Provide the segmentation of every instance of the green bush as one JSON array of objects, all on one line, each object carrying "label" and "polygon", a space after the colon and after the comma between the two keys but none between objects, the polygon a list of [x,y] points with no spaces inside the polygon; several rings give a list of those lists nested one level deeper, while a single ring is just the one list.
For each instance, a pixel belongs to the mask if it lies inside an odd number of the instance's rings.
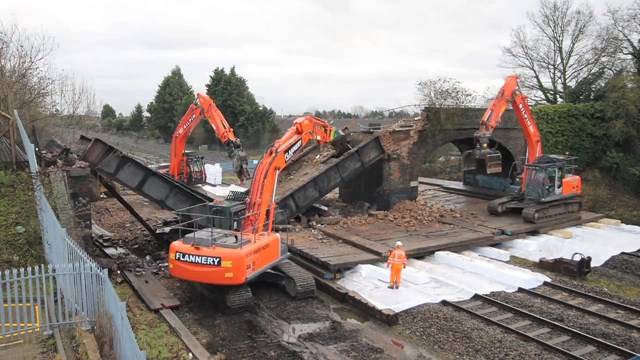
[{"label": "green bush", "polygon": [[532,109],[542,136],[544,153],[551,154],[568,154],[578,157],[577,164],[582,168],[593,165],[598,164],[611,146],[612,143],[607,135],[607,129],[602,105],[598,103],[588,103],[584,104],[574,104],[542,105],[533,107]]}]

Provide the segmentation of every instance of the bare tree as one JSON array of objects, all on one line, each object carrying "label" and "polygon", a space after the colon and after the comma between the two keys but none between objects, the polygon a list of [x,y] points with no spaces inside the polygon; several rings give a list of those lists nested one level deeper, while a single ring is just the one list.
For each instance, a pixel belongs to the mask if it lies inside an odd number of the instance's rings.
[{"label": "bare tree", "polygon": [[631,60],[636,75],[640,75],[640,0],[636,0],[626,7],[609,7],[607,11],[607,16],[610,26],[614,33],[615,44],[621,54]]},{"label": "bare tree", "polygon": [[459,80],[447,77],[439,77],[420,81],[416,85],[418,100],[423,106],[432,107],[457,107],[471,105],[475,102],[477,95],[472,91],[463,87]]},{"label": "bare tree", "polygon": [[55,87],[48,102],[50,109],[49,114],[45,118],[50,127],[57,128],[58,136],[61,140],[69,140],[77,138],[77,131],[83,131],[93,127],[99,127],[98,106],[93,89],[87,83],[72,72],[68,71],[63,71],[58,74],[56,81]]},{"label": "bare tree", "polygon": [[55,109],[61,114],[76,116],[97,116],[97,104],[93,90],[85,81],[81,79],[75,74],[71,72],[62,72],[58,78],[54,95],[51,104],[55,104]]},{"label": "bare tree", "polygon": [[605,75],[604,69],[611,67],[612,56],[614,48],[609,33],[598,25],[592,8],[586,3],[574,4],[574,0],[540,0],[537,11],[528,13],[529,26],[521,25],[512,30],[510,45],[502,49],[506,58],[503,65],[515,69],[521,77],[520,83],[525,89],[536,90],[528,95],[534,100],[554,104],[561,102],[576,102],[571,93],[573,88],[579,87],[581,92],[585,93],[585,84],[594,84]]},{"label": "bare tree", "polygon": [[351,109],[350,109],[353,114],[359,116],[359,117],[363,117],[371,111],[365,107],[361,105],[355,105],[357,106],[352,106]]},{"label": "bare tree", "polygon": [[497,96],[499,92],[501,87],[499,86],[487,86],[480,95],[479,98],[478,105],[482,107],[488,107],[491,103]]},{"label": "bare tree", "polygon": [[37,34],[31,33],[13,24],[6,25],[0,22],[0,109],[10,114],[14,109],[21,110],[39,108],[44,107],[56,84],[56,80],[52,62],[52,58],[56,45],[52,38],[44,34]]}]

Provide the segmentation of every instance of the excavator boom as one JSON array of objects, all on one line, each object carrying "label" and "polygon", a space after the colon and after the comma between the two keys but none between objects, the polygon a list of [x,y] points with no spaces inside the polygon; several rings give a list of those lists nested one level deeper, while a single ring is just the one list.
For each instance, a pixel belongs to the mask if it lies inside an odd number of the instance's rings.
[{"label": "excavator boom", "polygon": [[309,141],[314,140],[320,143],[330,143],[335,147],[340,147],[336,150],[343,152],[347,150],[343,142],[336,141],[343,135],[326,121],[312,116],[305,116],[295,120],[292,127],[266,151],[265,155],[256,168],[255,177],[250,190],[247,209],[247,218],[244,223],[243,231],[248,232],[265,231],[263,224],[268,224],[266,231],[271,231],[274,213],[267,210],[276,208],[274,200],[278,177],[282,171],[295,156]]},{"label": "excavator boom", "polygon": [[225,145],[229,157],[233,160],[234,170],[240,182],[250,179],[250,174],[248,170],[247,159],[246,154],[239,139],[235,136],[234,132],[212,99],[206,95],[198,93],[196,99],[187,111],[180,121],[173,135],[171,147],[171,157],[169,170],[169,174],[174,178],[188,183],[188,175],[192,169],[189,166],[189,160],[185,154],[186,144],[189,137],[201,120],[206,118],[214,130],[218,139]]},{"label": "excavator boom", "polygon": [[315,284],[311,275],[286,260],[288,256],[288,248],[280,239],[280,235],[272,230],[277,207],[274,199],[279,175],[295,158],[307,143],[314,140],[320,144],[331,143],[341,152],[349,149],[344,140],[335,142],[342,134],[325,121],[311,116],[306,116],[295,120],[291,128],[267,150],[257,167],[247,200],[246,214],[242,221],[241,231],[232,231],[216,229],[207,229],[199,230],[171,244],[169,251],[169,271],[172,276],[185,280],[201,283],[237,288],[244,287],[245,290],[235,292],[227,297],[228,302],[233,307],[238,307],[246,302],[247,297],[246,284],[257,279],[270,279],[284,285],[291,295],[297,297],[306,297],[315,293]]},{"label": "excavator boom", "polygon": [[494,130],[501,124],[503,115],[509,105],[512,105],[516,116],[524,134],[527,146],[527,163],[533,163],[542,153],[542,145],[540,133],[527,101],[526,97],[519,89],[517,76],[509,76],[500,90],[497,97],[493,100],[485,112],[481,120],[480,127],[474,135],[476,148],[463,154],[463,166],[464,170],[472,170],[476,168],[478,160],[484,161],[486,167],[487,173],[497,173],[502,171],[502,156],[498,150],[490,148],[490,139]]},{"label": "excavator boom", "polygon": [[502,172],[502,160],[499,151],[490,148],[490,139],[495,128],[500,126],[503,113],[511,104],[525,137],[527,148],[526,161],[522,175],[522,185],[520,193],[515,195],[501,198],[490,201],[488,205],[488,213],[497,215],[516,209],[522,212],[523,220],[530,222],[538,222],[545,221],[558,216],[562,216],[580,211],[582,203],[578,196],[582,193],[581,177],[568,173],[575,167],[569,164],[574,158],[563,156],[543,155],[541,136],[525,95],[518,89],[518,76],[509,76],[496,98],[492,102],[486,111],[481,121],[480,127],[474,135],[476,148],[463,154],[463,166],[465,170],[473,170],[479,161],[484,161],[488,173]]}]

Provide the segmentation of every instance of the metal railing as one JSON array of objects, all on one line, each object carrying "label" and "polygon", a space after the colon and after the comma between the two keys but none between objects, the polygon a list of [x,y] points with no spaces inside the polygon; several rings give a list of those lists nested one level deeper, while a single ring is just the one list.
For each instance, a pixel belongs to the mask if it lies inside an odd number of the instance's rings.
[{"label": "metal railing", "polygon": [[[55,326],[60,326],[78,324],[88,327],[91,312],[96,314],[100,305],[98,296],[89,296],[91,289],[95,287],[102,282],[101,272],[86,268],[84,263],[32,267],[0,271],[0,299],[2,299],[2,309],[0,309],[0,339],[42,331],[47,333]],[[75,299],[81,299],[80,304]],[[70,298],[64,295],[71,294]]]},{"label": "metal railing", "polygon": [[[273,215],[274,226],[279,213],[283,215],[284,211],[276,206],[267,208],[267,216],[261,224],[256,223],[252,225],[250,229],[243,229],[243,224],[250,215],[258,215],[258,213],[253,214],[244,214],[241,216],[226,216],[216,215],[218,209],[223,209],[225,205],[209,204],[209,214],[204,214],[193,209],[199,208],[204,205],[200,204],[173,211],[179,218],[190,219],[186,222],[181,223],[171,226],[179,231],[179,237],[185,242],[195,243],[197,235],[199,241],[208,240],[206,243],[201,243],[198,245],[210,247],[215,245],[215,239],[223,230],[230,234],[234,234],[241,249],[246,244],[245,240],[251,241],[259,238],[258,234],[265,232],[268,227],[270,221],[269,216],[270,211],[276,211]],[[285,234],[281,237],[281,242],[288,244],[288,232],[278,231]],[[209,232],[209,239],[202,238],[205,232]]]},{"label": "metal railing", "polygon": [[0,316],[0,336],[13,336],[45,329],[79,323],[86,327],[94,326],[100,318],[106,319],[106,332],[111,338],[101,340],[113,345],[113,351],[119,359],[146,359],[146,353],[140,350],[127,316],[125,303],[121,301],[109,279],[107,269],[103,270],[68,234],[60,224],[47,199],[39,177],[34,148],[27,135],[17,112],[13,111],[29,161],[32,176],[45,256],[50,265],[24,269],[5,271],[0,282],[0,298],[3,312]]}]

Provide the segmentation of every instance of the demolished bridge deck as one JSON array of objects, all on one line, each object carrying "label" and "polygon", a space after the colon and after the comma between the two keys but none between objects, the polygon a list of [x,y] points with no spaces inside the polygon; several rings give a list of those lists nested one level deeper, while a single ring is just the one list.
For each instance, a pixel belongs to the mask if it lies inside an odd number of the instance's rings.
[{"label": "demolished bridge deck", "polygon": [[432,203],[436,203],[457,208],[461,213],[461,217],[443,217],[435,223],[410,227],[397,225],[387,220],[383,220],[373,223],[353,226],[335,225],[319,227],[315,230],[324,236],[310,236],[309,232],[289,233],[290,251],[295,255],[313,262],[337,275],[342,270],[361,264],[369,264],[385,261],[386,252],[392,250],[396,241],[402,241],[408,256],[412,258],[419,258],[437,251],[447,250],[456,251],[482,246],[493,245],[524,236],[529,233],[541,232],[596,221],[604,217],[603,215],[584,211],[578,214],[561,218],[550,222],[535,224],[525,222],[518,213],[498,217],[489,215],[486,211],[487,200],[475,198],[466,195],[449,193],[436,186],[423,186],[420,195]]}]

